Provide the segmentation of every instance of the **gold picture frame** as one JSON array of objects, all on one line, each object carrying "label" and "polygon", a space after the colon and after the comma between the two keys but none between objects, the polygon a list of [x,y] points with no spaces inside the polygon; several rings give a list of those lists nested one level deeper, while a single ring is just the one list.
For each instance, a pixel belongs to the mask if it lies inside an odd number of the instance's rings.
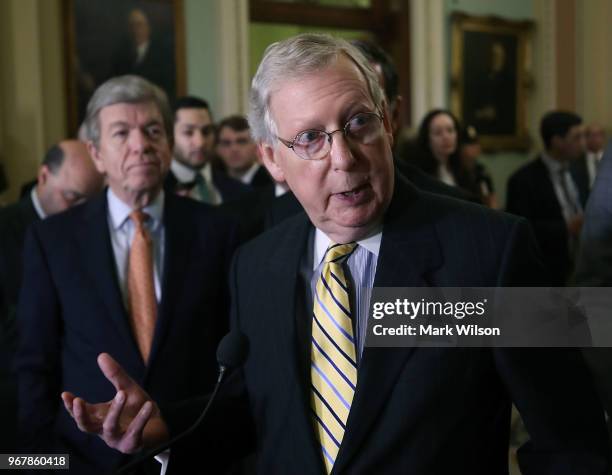
[{"label": "gold picture frame", "polygon": [[[74,136],[84,117],[86,105],[96,87],[112,76],[124,74],[138,74],[152,81],[166,91],[170,100],[185,94],[185,41],[183,0],[106,0],[102,1],[80,0],[62,0],[63,9],[68,129],[70,134]],[[141,41],[144,34],[147,45],[139,51],[133,46],[135,41]]]},{"label": "gold picture frame", "polygon": [[481,145],[485,151],[517,150],[526,151],[531,144],[527,128],[527,106],[528,94],[533,85],[531,69],[531,33],[533,29],[533,21],[512,21],[494,17],[482,17],[472,16],[456,12],[452,17],[451,109],[464,124],[474,126],[479,133]]}]

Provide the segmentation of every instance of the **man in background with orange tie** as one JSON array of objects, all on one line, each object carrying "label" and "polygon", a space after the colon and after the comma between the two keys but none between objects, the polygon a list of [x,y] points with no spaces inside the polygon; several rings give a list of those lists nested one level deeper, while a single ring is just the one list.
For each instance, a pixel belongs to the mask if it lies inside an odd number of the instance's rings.
[{"label": "man in background with orange tie", "polygon": [[105,350],[115,355],[129,374],[155,396],[167,403],[209,391],[216,376],[214,353],[219,337],[226,333],[229,302],[226,278],[235,241],[235,225],[207,205],[163,191],[163,181],[170,165],[173,120],[164,92],[149,82],[137,76],[121,76],[99,86],[87,108],[88,149],[98,170],[107,176],[108,190],[85,204],[35,224],[26,237],[23,288],[17,316],[20,337],[16,361],[19,384],[20,449],[32,453],[68,453],[73,473],[106,473],[124,460],[120,453],[107,448],[98,438],[82,434],[66,413],[57,394],[66,386],[95,400],[111,398],[115,391],[97,370],[96,356]]}]

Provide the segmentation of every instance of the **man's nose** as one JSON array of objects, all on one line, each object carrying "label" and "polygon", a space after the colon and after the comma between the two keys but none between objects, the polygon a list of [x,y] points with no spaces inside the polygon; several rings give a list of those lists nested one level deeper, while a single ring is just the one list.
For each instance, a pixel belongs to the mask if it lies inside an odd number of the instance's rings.
[{"label": "man's nose", "polygon": [[351,144],[342,130],[339,130],[334,132],[331,138],[330,160],[334,169],[345,170],[350,169],[355,163],[355,156],[351,148]]},{"label": "man's nose", "polygon": [[208,139],[204,134],[200,132],[196,132],[193,136],[193,143],[194,147],[199,148],[203,147],[206,143]]},{"label": "man's nose", "polygon": [[146,132],[138,128],[134,128],[130,134],[129,141],[130,147],[133,151],[140,152],[145,150],[149,144],[149,140]]}]

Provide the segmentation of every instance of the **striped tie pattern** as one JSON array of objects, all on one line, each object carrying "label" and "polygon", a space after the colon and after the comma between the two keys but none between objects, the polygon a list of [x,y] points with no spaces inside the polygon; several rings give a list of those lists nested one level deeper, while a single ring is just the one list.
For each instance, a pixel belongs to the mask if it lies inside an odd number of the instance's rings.
[{"label": "striped tie pattern", "polygon": [[356,348],[350,306],[347,281],[342,265],[355,248],[357,243],[333,244],[326,251],[323,268],[315,288],[312,330],[311,361],[311,405],[313,414],[315,433],[320,444],[326,471],[330,473],[336,459],[344,434],[357,382]]},{"label": "striped tie pattern", "polygon": [[155,293],[153,269],[153,247],[150,235],[144,224],[149,217],[140,210],[135,210],[129,215],[135,226],[134,236],[130,248],[128,266],[128,287],[130,314],[130,324],[144,362],[148,363],[157,317],[157,303]]}]

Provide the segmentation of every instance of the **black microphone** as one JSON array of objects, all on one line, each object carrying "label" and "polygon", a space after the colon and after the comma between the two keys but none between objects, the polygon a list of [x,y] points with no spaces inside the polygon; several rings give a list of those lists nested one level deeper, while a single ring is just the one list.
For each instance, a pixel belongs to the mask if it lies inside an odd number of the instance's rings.
[{"label": "black microphone", "polygon": [[230,371],[241,366],[247,358],[248,348],[246,337],[239,330],[234,330],[224,336],[218,345],[216,355],[219,368],[218,378],[214,389],[204,409],[198,418],[189,428],[158,447],[133,460],[113,473],[116,475],[124,474],[138,466],[147,460],[163,452],[171,447],[175,443],[191,434],[202,422],[217,394],[225,375]]}]

